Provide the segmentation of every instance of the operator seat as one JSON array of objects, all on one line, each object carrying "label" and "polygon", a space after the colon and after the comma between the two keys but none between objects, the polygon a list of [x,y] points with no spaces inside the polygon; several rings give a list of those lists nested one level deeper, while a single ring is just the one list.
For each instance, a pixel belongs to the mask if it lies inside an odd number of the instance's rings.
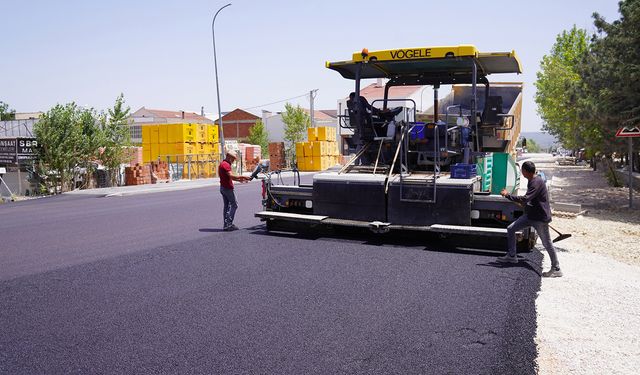
[{"label": "operator seat", "polygon": [[380,122],[375,125],[376,136],[375,140],[389,141],[395,139],[397,125],[396,124],[395,118],[398,114],[402,112],[403,108],[401,107],[396,107],[391,109],[387,108],[382,110],[378,110],[374,113],[380,121]]},{"label": "operator seat", "polygon": [[348,112],[350,126],[352,127],[356,126],[358,117],[360,117],[362,125],[367,126],[371,126],[371,118],[368,114],[366,108],[366,104],[362,101],[363,97],[362,96],[358,106],[356,104],[355,99],[348,99],[346,103]]},{"label": "operator seat", "polygon": [[[361,96],[358,104],[356,104],[354,95],[350,95],[350,98],[346,101],[349,118],[350,127],[354,128],[355,135],[360,138],[364,142],[370,142],[375,136],[372,120],[372,115],[369,111],[371,110],[371,105],[367,102],[365,98]],[[356,125],[360,124],[359,127]]]}]

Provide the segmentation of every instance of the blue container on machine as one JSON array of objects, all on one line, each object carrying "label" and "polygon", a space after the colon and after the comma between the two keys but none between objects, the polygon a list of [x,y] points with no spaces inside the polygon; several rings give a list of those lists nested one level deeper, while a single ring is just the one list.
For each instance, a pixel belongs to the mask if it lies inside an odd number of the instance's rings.
[{"label": "blue container on machine", "polygon": [[451,178],[456,179],[468,179],[476,176],[477,174],[476,164],[470,164],[458,163],[451,166]]},{"label": "blue container on machine", "polygon": [[425,139],[425,124],[423,123],[417,122],[410,131],[410,140],[419,140]]}]

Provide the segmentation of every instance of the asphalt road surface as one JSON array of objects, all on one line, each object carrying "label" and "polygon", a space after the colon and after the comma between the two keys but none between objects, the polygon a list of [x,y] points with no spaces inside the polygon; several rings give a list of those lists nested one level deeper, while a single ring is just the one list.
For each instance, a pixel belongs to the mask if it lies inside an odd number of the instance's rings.
[{"label": "asphalt road surface", "polygon": [[450,251],[431,239],[378,238],[372,234],[330,237],[322,235],[269,234],[252,213],[260,209],[260,186],[255,183],[236,187],[240,205],[236,220],[239,232],[222,232],[221,196],[216,188],[108,198],[60,196],[0,206],[0,374],[115,373],[260,374],[535,374],[535,298],[539,289],[541,254],[535,250],[517,265],[502,266],[494,262],[494,256]]}]

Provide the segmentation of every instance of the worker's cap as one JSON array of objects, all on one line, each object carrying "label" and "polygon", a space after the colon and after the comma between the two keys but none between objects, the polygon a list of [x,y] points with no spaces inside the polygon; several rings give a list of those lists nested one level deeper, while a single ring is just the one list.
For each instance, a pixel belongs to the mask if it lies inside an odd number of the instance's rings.
[{"label": "worker's cap", "polygon": [[230,156],[237,159],[237,153],[233,150],[228,150],[226,153],[227,156]]}]

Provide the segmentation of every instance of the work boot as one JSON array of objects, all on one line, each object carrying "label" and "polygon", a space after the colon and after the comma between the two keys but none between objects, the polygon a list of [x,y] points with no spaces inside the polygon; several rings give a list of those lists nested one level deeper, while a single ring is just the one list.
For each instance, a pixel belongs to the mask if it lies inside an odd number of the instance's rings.
[{"label": "work boot", "polygon": [[549,278],[557,277],[561,277],[564,275],[563,274],[559,267],[552,267],[549,271],[545,272],[542,273],[542,277]]},{"label": "work boot", "polygon": [[231,225],[224,228],[223,230],[226,231],[234,231],[239,229],[236,225],[232,224]]},{"label": "work boot", "polygon": [[519,260],[518,260],[517,256],[511,256],[508,254],[504,255],[506,256],[498,257],[496,260],[501,263],[518,263]]}]

